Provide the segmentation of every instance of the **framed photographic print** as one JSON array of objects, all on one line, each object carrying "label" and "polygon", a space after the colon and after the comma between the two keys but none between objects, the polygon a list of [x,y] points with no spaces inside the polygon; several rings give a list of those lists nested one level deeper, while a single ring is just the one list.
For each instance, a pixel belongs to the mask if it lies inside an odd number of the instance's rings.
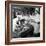
[{"label": "framed photographic print", "polygon": [[17,1],[6,1],[5,4],[6,8],[5,6],[5,15],[6,13],[5,18],[5,30],[6,28],[5,33],[5,44],[9,44],[7,45],[12,44],[21,44],[32,43],[36,43],[45,42],[45,3],[41,2],[31,2]]}]

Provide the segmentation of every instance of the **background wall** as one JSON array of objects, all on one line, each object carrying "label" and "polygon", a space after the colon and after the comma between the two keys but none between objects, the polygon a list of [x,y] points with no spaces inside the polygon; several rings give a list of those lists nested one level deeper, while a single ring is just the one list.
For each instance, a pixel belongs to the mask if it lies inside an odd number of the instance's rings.
[{"label": "background wall", "polygon": [[[0,0],[0,46],[5,46],[5,0]],[[21,44],[22,45],[18,44],[18,45],[14,45],[14,46],[45,46],[46,45],[46,43],[34,43],[34,44]],[[16,0],[16,1],[45,2],[46,3],[46,0]],[[46,19],[46,15],[45,15],[45,19]],[[45,32],[45,35],[46,35],[46,32]],[[46,9],[46,6],[45,6]],[[15,0],[14,1],[15,1]],[[46,10],[45,11],[46,11]],[[46,25],[45,26],[46,26]],[[46,27],[45,27],[46,28]],[[45,29],[46,30],[46,29]],[[46,37],[46,36],[45,36]],[[46,38],[45,39],[46,39]],[[12,46],[13,46],[13,45]]]}]

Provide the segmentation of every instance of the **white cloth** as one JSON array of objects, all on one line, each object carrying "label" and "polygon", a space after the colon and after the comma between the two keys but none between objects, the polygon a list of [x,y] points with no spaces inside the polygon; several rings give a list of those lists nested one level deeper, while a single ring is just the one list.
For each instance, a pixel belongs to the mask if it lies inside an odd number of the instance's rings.
[{"label": "white cloth", "polygon": [[39,33],[40,31],[40,24],[37,23],[40,22],[40,16],[41,15],[37,14],[34,16],[30,16],[31,20],[32,20],[34,21],[30,23],[34,26],[34,33]]}]

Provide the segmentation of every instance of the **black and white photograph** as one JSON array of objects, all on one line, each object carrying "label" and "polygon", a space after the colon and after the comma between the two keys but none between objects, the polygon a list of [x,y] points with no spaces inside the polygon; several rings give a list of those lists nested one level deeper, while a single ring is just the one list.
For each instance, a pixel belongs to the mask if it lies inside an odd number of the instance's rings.
[{"label": "black and white photograph", "polygon": [[12,25],[11,23],[12,27],[12,33],[11,37],[16,38],[21,38],[34,37],[40,37],[40,7],[35,7],[27,5],[11,5],[11,15],[12,21],[11,19]]},{"label": "black and white photograph", "polygon": [[5,37],[6,35],[5,39],[5,43],[8,44],[21,44],[32,43],[36,43],[45,42],[45,3],[39,2],[28,2],[24,1],[26,2],[20,1],[10,1],[6,2],[6,8],[5,6],[6,11],[5,20],[5,26],[6,30],[5,28],[6,32],[5,30]]}]

